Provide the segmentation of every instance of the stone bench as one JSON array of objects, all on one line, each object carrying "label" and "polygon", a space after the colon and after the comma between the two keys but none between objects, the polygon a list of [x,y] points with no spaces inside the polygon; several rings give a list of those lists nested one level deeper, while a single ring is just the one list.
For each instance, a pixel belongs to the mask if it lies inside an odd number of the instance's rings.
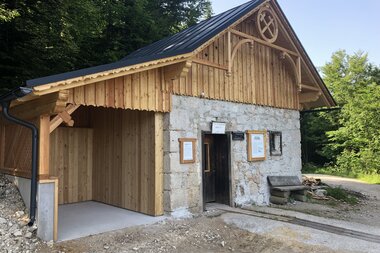
[{"label": "stone bench", "polygon": [[270,194],[271,192],[270,202],[274,204],[284,204],[288,203],[290,197],[297,200],[304,202],[306,201],[306,193],[309,188],[308,186],[304,186],[300,180],[297,176],[268,176],[268,180],[270,187]]}]

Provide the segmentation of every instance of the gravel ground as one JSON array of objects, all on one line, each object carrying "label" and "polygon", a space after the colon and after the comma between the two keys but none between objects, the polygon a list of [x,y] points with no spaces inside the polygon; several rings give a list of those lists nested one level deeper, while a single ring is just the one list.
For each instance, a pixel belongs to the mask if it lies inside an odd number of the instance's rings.
[{"label": "gravel ground", "polygon": [[0,252],[35,252],[36,249],[44,245],[35,235],[36,227],[28,227],[27,224],[29,220],[27,212],[18,190],[15,186],[6,179],[4,175],[0,174]]},{"label": "gravel ground", "polygon": [[359,197],[359,203],[355,205],[352,205],[338,201],[334,201],[314,200],[310,202],[294,202],[293,204],[283,205],[270,205],[273,207],[283,209],[296,211],[308,214],[316,215],[322,217],[330,218],[354,222],[377,227],[380,227],[380,185],[372,185],[358,180],[333,176],[312,174],[308,174],[304,176],[322,179],[322,182],[335,187],[339,186],[345,189],[353,192],[357,192],[364,195],[364,198]]},{"label": "gravel ground", "polygon": [[153,225],[130,228],[60,243],[45,243],[36,238],[36,227],[29,228],[27,224],[28,218],[24,204],[16,187],[0,174],[0,252],[55,252],[59,253],[70,252],[193,252],[287,252],[308,252],[312,253],[335,252],[327,247],[319,245],[311,245],[293,240],[284,240],[275,236],[258,234],[238,227],[233,224],[227,224],[222,214],[216,211],[210,212],[193,219],[183,220],[168,219]]}]

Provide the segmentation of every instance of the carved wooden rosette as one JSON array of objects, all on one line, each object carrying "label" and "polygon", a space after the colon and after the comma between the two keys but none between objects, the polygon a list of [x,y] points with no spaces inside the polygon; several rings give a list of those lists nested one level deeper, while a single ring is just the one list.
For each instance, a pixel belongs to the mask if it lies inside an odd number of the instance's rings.
[{"label": "carved wooden rosette", "polygon": [[268,6],[265,6],[258,11],[257,18],[257,27],[260,34],[263,39],[268,42],[271,43],[275,42],[277,39],[279,31],[277,21],[273,12]]}]

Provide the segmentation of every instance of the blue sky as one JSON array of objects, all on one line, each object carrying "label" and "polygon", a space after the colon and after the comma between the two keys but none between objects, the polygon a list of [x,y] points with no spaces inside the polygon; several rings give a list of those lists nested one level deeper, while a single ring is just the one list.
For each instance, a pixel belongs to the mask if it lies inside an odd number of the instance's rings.
[{"label": "blue sky", "polygon": [[[348,53],[352,53],[361,50],[368,53],[370,62],[380,66],[380,0],[364,0],[360,1],[346,0],[277,0],[313,62],[317,67],[322,66],[329,61],[333,52],[344,48]],[[217,14],[246,2],[249,0],[211,0],[213,4],[213,12]]]}]

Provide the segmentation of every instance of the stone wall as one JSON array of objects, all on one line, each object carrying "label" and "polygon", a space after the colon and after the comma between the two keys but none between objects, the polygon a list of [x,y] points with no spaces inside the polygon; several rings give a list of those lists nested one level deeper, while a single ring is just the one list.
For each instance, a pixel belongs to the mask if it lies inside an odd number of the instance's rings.
[{"label": "stone wall", "polygon": [[[236,131],[259,130],[282,131],[283,156],[269,156],[269,141],[267,141],[267,160],[259,162],[247,162],[247,141],[231,141],[231,167],[232,183],[231,187],[233,204],[237,206],[247,204],[265,205],[269,203],[269,190],[266,176],[271,175],[294,175],[301,176],[301,163],[300,124],[298,111],[227,102],[180,96],[173,96],[172,112],[165,115],[164,124],[164,210],[174,216],[185,216],[202,211],[202,151],[201,147],[202,131],[211,131],[209,122],[216,121],[227,122],[226,131]],[[178,138],[197,138],[197,155],[195,164],[180,164]]]}]

